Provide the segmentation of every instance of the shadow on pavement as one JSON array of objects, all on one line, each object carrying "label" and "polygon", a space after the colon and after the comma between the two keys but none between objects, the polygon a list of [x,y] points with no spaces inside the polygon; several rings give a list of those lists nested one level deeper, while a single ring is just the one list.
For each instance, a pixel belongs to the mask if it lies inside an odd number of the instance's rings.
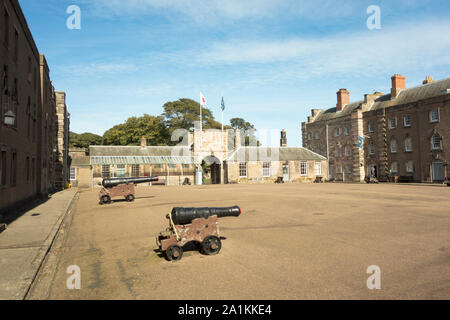
[{"label": "shadow on pavement", "polygon": [[[9,225],[21,217],[26,213],[43,204],[52,198],[52,194],[47,196],[38,196],[31,199],[26,200],[12,207],[8,208],[4,210],[0,213],[0,224],[5,223]],[[39,212],[35,212],[33,216],[40,214]]]}]

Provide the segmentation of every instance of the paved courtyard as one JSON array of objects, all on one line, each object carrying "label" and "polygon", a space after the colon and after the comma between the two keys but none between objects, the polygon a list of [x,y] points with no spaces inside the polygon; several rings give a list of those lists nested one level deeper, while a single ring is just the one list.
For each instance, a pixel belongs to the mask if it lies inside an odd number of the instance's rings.
[{"label": "paved courtyard", "polygon": [[[406,185],[311,184],[272,185],[241,185],[138,188],[136,203],[116,202],[108,206],[98,206],[97,190],[82,190],[76,207],[62,229],[31,298],[74,299],[338,299],[450,299],[450,188]],[[204,256],[195,251],[186,252],[181,262],[168,262],[156,253],[155,236],[167,227],[166,215],[175,206],[226,206],[240,205],[244,213],[238,218],[225,218],[220,220],[221,236],[225,237],[221,253],[216,256]],[[77,265],[81,270],[81,290],[67,290],[67,267]],[[368,290],[366,283],[370,275],[365,272],[371,264],[381,268],[381,290]]]}]

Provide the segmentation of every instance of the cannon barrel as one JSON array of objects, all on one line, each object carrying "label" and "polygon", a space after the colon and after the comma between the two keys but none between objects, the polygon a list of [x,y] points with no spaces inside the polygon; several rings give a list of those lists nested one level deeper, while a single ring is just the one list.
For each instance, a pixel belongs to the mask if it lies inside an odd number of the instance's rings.
[{"label": "cannon barrel", "polygon": [[241,208],[238,206],[231,207],[213,208],[208,207],[202,208],[183,208],[177,207],[172,209],[172,219],[175,225],[184,225],[192,223],[193,220],[199,218],[204,218],[206,219],[212,216],[216,215],[218,218],[235,216],[236,217],[240,216],[241,212]]},{"label": "cannon barrel", "polygon": [[118,178],[104,179],[102,183],[103,187],[107,188],[111,188],[124,184],[137,184],[153,182],[158,182],[159,178],[157,177],[143,177],[141,178]]}]

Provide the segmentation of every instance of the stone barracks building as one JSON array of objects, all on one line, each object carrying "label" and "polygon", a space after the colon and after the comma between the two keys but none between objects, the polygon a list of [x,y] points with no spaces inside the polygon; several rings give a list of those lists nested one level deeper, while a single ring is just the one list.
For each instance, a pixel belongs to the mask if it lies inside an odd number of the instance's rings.
[{"label": "stone barracks building", "polygon": [[0,24],[0,71],[1,75],[0,88],[0,213],[14,207],[38,195],[46,195],[51,192],[65,188],[67,177],[69,116],[65,102],[65,94],[61,92],[56,92],[50,80],[50,70],[44,55],[39,53],[18,1],[14,0],[0,0],[1,19]]},{"label": "stone barracks building", "polygon": [[283,177],[284,182],[311,182],[323,177],[327,176],[327,163],[325,157],[303,148],[287,148],[286,132],[282,132],[282,146],[273,148],[267,147],[247,147],[243,145],[243,133],[231,130],[223,133],[219,130],[200,131],[197,126],[193,133],[186,133],[183,140],[183,146],[172,147],[166,146],[147,146],[145,137],[141,141],[141,145],[128,147],[118,146],[91,146],[87,155],[81,150],[71,152],[72,159],[72,166],[70,170],[71,182],[73,186],[88,187],[96,186],[103,178],[120,177],[159,176],[161,185],[181,185],[187,177],[192,184],[263,183],[275,182],[279,177]]},{"label": "stone barracks building", "polygon": [[350,103],[350,92],[341,88],[337,93],[337,107],[325,110],[313,109],[308,121],[302,124],[303,146],[311,150],[329,158],[329,179],[341,181],[362,181],[373,172],[381,180],[386,180],[388,173],[402,181],[428,182],[440,183],[448,178],[450,157],[450,78],[436,81],[427,76],[422,85],[406,89],[404,76],[396,74],[392,78],[391,92],[387,94],[377,92],[365,95],[363,100]]}]

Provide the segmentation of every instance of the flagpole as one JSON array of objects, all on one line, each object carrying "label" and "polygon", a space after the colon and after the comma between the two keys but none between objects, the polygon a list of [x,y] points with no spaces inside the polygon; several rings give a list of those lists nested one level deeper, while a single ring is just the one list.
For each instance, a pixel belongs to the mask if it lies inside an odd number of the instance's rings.
[{"label": "flagpole", "polygon": [[222,151],[224,151],[224,111],[222,108],[222,137],[221,141],[222,145]]},{"label": "flagpole", "polygon": [[202,99],[202,95],[201,93],[200,102],[200,151],[202,148],[202,142],[203,134],[202,115],[202,107],[203,103]]}]

